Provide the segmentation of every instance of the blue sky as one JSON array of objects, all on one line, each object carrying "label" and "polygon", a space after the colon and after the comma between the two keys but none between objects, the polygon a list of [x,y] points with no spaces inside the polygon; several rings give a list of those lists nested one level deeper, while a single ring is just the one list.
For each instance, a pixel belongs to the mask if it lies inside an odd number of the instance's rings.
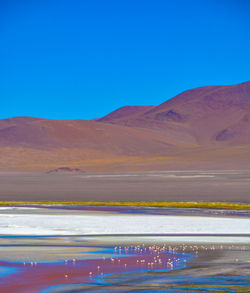
[{"label": "blue sky", "polygon": [[187,89],[207,85],[224,85],[240,83],[249,80],[250,66],[250,40],[249,36],[250,22],[250,1],[244,0],[101,0],[0,0],[0,119],[16,116],[29,116],[58,119],[90,119],[100,117],[121,106],[128,105],[156,105]]}]

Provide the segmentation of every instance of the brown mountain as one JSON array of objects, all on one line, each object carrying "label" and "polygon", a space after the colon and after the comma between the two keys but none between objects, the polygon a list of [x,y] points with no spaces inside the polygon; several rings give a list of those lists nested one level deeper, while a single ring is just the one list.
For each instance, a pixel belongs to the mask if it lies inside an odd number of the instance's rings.
[{"label": "brown mountain", "polygon": [[90,121],[82,120],[54,120],[25,117],[18,117],[0,120],[0,170],[37,170],[44,169],[48,170],[63,167],[79,167],[83,170],[104,170],[151,169],[186,169],[249,168],[249,162],[248,158],[250,139],[250,81],[238,85],[228,86],[211,86],[198,88],[186,91],[167,101],[158,106],[130,106],[122,107],[102,118]]},{"label": "brown mountain", "polygon": [[239,144],[250,143],[250,82],[246,82],[238,85],[228,86],[211,86],[198,88],[186,91],[165,102],[158,106],[134,109],[133,113],[127,112],[127,107],[121,108],[100,119],[100,121],[133,127],[137,127],[157,130],[167,135],[173,132],[173,136],[184,135],[190,139],[191,141],[200,145],[215,145],[223,143],[239,145]]}]

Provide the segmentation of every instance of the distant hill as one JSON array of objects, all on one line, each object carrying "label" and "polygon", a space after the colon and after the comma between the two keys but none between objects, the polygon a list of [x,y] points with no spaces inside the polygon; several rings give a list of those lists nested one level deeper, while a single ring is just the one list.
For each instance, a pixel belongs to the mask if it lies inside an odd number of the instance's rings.
[{"label": "distant hill", "polygon": [[100,121],[133,127],[139,127],[158,130],[167,134],[173,133],[173,135],[177,137],[183,133],[192,141],[201,145],[213,145],[218,143],[224,143],[237,145],[240,144],[250,143],[250,82],[246,82],[241,84],[232,86],[211,86],[198,88],[186,91],[165,102],[158,106],[141,108],[131,114],[126,107],[121,108],[100,119]]},{"label": "distant hill", "polygon": [[59,168],[63,166],[72,167],[80,167],[87,171],[124,170],[130,169],[137,170],[165,169],[222,168],[249,168],[250,122],[250,81],[238,85],[228,86],[209,86],[188,90],[157,106],[126,106],[118,109],[104,117],[92,121],[82,120],[55,120],[27,117],[18,117],[0,120],[0,170],[49,170]]}]

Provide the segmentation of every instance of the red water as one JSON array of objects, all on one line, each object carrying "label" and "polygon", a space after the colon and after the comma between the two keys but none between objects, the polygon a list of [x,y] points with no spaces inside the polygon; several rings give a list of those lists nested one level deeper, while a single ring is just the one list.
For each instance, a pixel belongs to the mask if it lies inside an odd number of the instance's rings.
[{"label": "red water", "polygon": [[130,272],[142,270],[173,269],[180,259],[181,255],[169,253],[164,249],[154,248],[131,248],[126,250],[117,248],[114,252],[112,258],[106,258],[82,260],[71,260],[54,263],[10,263],[0,262],[0,266],[10,267],[18,269],[19,272],[8,275],[4,277],[0,278],[0,292],[17,293],[22,292],[37,292],[55,285],[80,283],[85,284],[94,282],[94,278],[97,276],[101,277],[106,274],[125,272]]}]

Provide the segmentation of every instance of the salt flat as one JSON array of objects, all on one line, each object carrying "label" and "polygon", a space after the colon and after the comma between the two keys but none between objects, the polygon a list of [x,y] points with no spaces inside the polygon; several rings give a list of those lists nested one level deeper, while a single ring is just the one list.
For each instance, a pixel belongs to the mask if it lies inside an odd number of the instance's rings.
[{"label": "salt flat", "polygon": [[226,217],[192,216],[185,216],[133,214],[120,213],[80,211],[82,212],[77,214],[67,212],[64,214],[52,214],[50,209],[48,214],[43,212],[47,209],[21,208],[10,209],[6,213],[6,208],[0,209],[0,234],[3,235],[94,235],[117,234],[133,234],[137,235],[144,234],[166,234],[170,233],[183,234],[217,234],[221,235],[226,234],[248,234],[250,231],[250,218]]}]

